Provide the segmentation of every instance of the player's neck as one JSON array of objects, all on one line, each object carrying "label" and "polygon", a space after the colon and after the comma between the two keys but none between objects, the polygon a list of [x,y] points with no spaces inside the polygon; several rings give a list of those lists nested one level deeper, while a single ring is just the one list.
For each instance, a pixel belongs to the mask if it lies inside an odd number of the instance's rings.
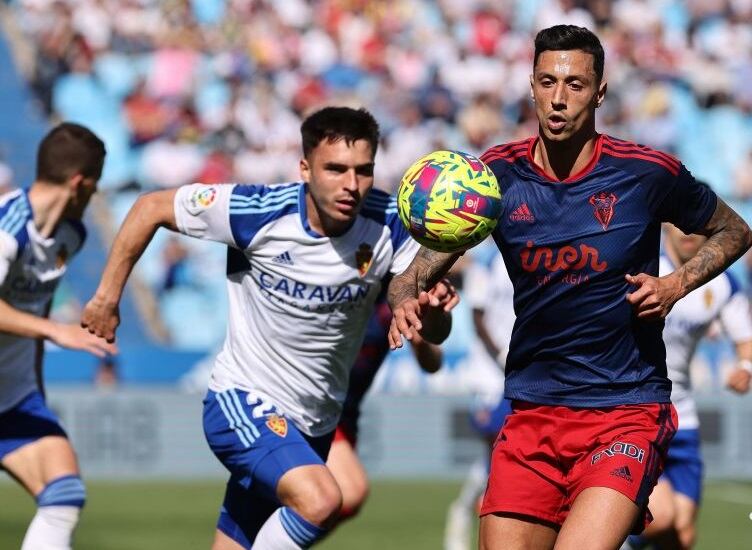
[{"label": "player's neck", "polygon": [[46,238],[53,234],[55,229],[62,218],[69,202],[69,190],[63,185],[51,184],[37,181],[29,189],[28,195],[32,210],[34,223],[40,235]]},{"label": "player's neck", "polygon": [[533,152],[534,162],[543,169],[545,173],[554,178],[562,181],[582,171],[591,160],[595,152],[596,143],[599,136],[595,129],[581,131],[565,141],[556,141],[548,140],[542,132],[539,133],[539,139]]},{"label": "player's neck", "polygon": [[355,220],[346,223],[334,221],[322,214],[317,207],[310,193],[306,193],[306,212],[308,224],[311,229],[320,235],[328,237],[337,237],[342,235],[348,231],[353,224]]}]

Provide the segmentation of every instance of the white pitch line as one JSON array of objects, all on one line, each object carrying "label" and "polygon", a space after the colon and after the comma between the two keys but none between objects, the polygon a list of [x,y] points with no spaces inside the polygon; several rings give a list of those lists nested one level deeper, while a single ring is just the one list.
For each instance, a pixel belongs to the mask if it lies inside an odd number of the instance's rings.
[{"label": "white pitch line", "polygon": [[716,488],[717,493],[711,497],[707,497],[711,500],[715,500],[744,505],[752,505],[752,492],[729,487],[724,489]]}]

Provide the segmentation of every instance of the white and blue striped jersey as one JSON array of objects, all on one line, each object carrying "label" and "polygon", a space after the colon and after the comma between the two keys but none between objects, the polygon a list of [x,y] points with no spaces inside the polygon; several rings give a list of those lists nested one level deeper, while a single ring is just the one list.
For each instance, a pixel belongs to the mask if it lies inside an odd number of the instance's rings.
[{"label": "white and blue striped jersey", "polygon": [[385,275],[403,272],[419,249],[399,220],[394,199],[377,189],[371,191],[353,225],[344,235],[332,238],[317,234],[308,224],[305,198],[307,185],[300,183],[267,186],[247,185],[189,185],[178,190],[175,200],[175,214],[179,230],[188,235],[228,244],[227,283],[229,298],[229,320],[225,343],[215,362],[209,384],[210,389],[216,392],[237,388],[250,392],[253,397],[273,404],[306,434],[312,436],[324,435],[335,428],[346,392],[349,371],[361,344],[368,319]]},{"label": "white and blue striped jersey", "polygon": [[[39,316],[45,316],[60,279],[64,275],[68,261],[81,247],[85,239],[85,231],[81,222],[63,220],[50,238],[44,238],[39,234],[33,221],[32,209],[26,191],[18,190],[0,196],[0,299],[17,309]],[[0,412],[10,409],[38,387],[34,369],[36,356],[36,340],[0,332]]]},{"label": "white and blue striped jersey", "polygon": [[[689,368],[698,344],[714,320],[719,319],[725,332],[734,343],[752,340],[752,324],[749,301],[732,274],[726,271],[704,285],[696,289],[675,304],[666,319],[663,337],[666,347],[668,375],[672,382],[671,400],[675,407],[679,418],[679,429],[698,429],[699,421],[693,396]],[[660,261],[660,275],[664,276],[674,271],[675,267],[667,256],[662,255]]]},{"label": "white and blue striped jersey", "polygon": [[[515,319],[513,302],[514,288],[501,255],[494,248],[493,253],[481,258],[475,258],[465,272],[463,283],[463,297],[471,309],[483,310],[485,324],[493,341],[505,356],[508,350]],[[504,380],[503,365],[497,364],[497,358],[491,357],[481,339],[476,336],[469,348],[467,364],[473,369],[474,379],[478,379],[477,392],[488,395],[489,400],[503,394]]]}]

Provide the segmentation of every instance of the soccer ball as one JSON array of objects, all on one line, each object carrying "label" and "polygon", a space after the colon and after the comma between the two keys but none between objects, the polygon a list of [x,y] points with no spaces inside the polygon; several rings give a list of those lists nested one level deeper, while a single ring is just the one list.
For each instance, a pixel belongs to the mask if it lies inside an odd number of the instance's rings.
[{"label": "soccer ball", "polygon": [[440,150],[429,154],[416,161],[406,172],[401,181],[398,193],[398,212],[401,220],[412,236],[421,244],[431,249],[442,252],[455,252],[465,250],[481,242],[494,230],[502,209],[500,188],[494,175],[484,163],[472,155],[457,151]]}]

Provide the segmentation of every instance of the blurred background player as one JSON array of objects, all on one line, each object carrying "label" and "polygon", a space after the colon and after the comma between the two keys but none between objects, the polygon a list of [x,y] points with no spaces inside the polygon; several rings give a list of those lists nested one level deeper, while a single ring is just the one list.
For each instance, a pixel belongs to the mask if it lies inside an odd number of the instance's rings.
[{"label": "blurred background player", "polygon": [[[751,247],[752,233],[746,223],[707,187],[699,184],[679,161],[663,153],[596,132],[595,111],[605,100],[604,53],[599,39],[585,27],[558,25],[541,30],[536,36],[530,87],[539,125],[536,137],[495,146],[481,156],[497,177],[503,192],[504,212],[493,234],[514,284],[516,319],[506,366],[505,396],[515,401],[493,450],[489,480],[481,511],[480,546],[483,550],[535,548],[618,548],[633,529],[641,529],[649,495],[660,474],[669,442],[676,431],[660,323],[677,300],[723,271]],[[389,343],[397,347],[414,333],[421,314],[416,296],[440,277],[459,257],[421,248],[409,268],[393,279],[388,292],[394,315]],[[672,221],[686,232],[700,232],[710,237],[697,255],[668,277],[657,277],[661,221]]]},{"label": "blurred background player", "polygon": [[471,426],[487,445],[487,449],[469,469],[459,495],[451,504],[447,514],[444,543],[444,550],[468,550],[471,545],[471,533],[479,507],[479,499],[486,487],[488,476],[490,451],[507,415],[511,412],[511,402],[503,398],[504,380],[504,368],[515,317],[513,301],[514,290],[503,260],[494,245],[481,246],[471,254],[472,260],[464,272],[462,296],[472,311],[472,320],[476,337],[471,345],[466,360],[472,369],[474,393],[470,419]]},{"label": "blurred background player", "polygon": [[[342,508],[339,515],[340,522],[356,515],[365,503],[369,493],[369,482],[367,473],[357,454],[357,445],[362,402],[389,351],[387,335],[392,316],[386,298],[386,284],[383,294],[378,298],[372,315],[368,322],[363,343],[350,372],[347,394],[343,403],[342,413],[337,427],[327,461],[327,465],[338,484],[342,493]],[[441,368],[443,356],[439,346],[426,342],[411,347],[419,366],[424,372],[433,373]],[[449,281],[445,279],[444,284],[452,289],[453,299],[447,302],[444,307],[448,311],[452,309],[459,299]]]},{"label": "blurred background player", "polygon": [[0,465],[36,499],[38,508],[23,541],[22,550],[61,550],[70,549],[72,536],[85,500],[85,488],[81,480],[75,453],[54,412],[48,408],[45,400],[42,371],[43,341],[48,340],[62,347],[87,351],[101,357],[115,351],[114,347],[90,334],[79,326],[58,323],[47,319],[53,295],[71,259],[83,245],[86,234],[81,218],[100,177],[105,157],[105,147],[101,140],[85,127],[64,122],[51,130],[39,145],[35,180],[27,190],[17,190],[0,195]]},{"label": "blurred background player", "polygon": [[[670,445],[664,473],[650,496],[649,507],[655,521],[639,536],[629,537],[632,548],[643,548],[649,541],[662,550],[691,549],[696,539],[695,525],[702,492],[703,464],[700,449],[699,419],[692,393],[690,366],[698,345],[715,321],[719,321],[723,329],[735,346],[737,365],[729,374],[726,385],[737,393],[748,393],[752,376],[752,321],[749,301],[733,274],[727,271],[693,291],[677,303],[666,318],[663,336],[666,347],[668,375],[672,381],[671,399],[678,413],[678,430]],[[664,224],[664,252],[660,260],[660,275],[667,275],[683,265],[692,258],[706,241],[706,237],[699,235],[687,235],[671,224]]]},{"label": "blurred background player", "polygon": [[[329,106],[311,114],[301,125],[303,156],[299,163],[302,182],[275,186],[195,184],[142,196],[130,211],[115,240],[97,292],[86,307],[81,322],[99,336],[112,341],[119,321],[118,306],[128,275],[159,227],[228,245],[227,271],[230,314],[226,342],[215,363],[204,405],[204,429],[210,448],[231,474],[216,531],[213,550],[307,548],[321,539],[335,522],[342,503],[341,491],[325,463],[341,410],[347,379],[384,277],[402,272],[418,248],[398,219],[394,200],[383,192],[371,191],[379,128],[368,111]],[[427,322],[422,335],[439,344],[449,333],[452,318],[444,309],[449,288],[440,293],[420,295]]]}]

